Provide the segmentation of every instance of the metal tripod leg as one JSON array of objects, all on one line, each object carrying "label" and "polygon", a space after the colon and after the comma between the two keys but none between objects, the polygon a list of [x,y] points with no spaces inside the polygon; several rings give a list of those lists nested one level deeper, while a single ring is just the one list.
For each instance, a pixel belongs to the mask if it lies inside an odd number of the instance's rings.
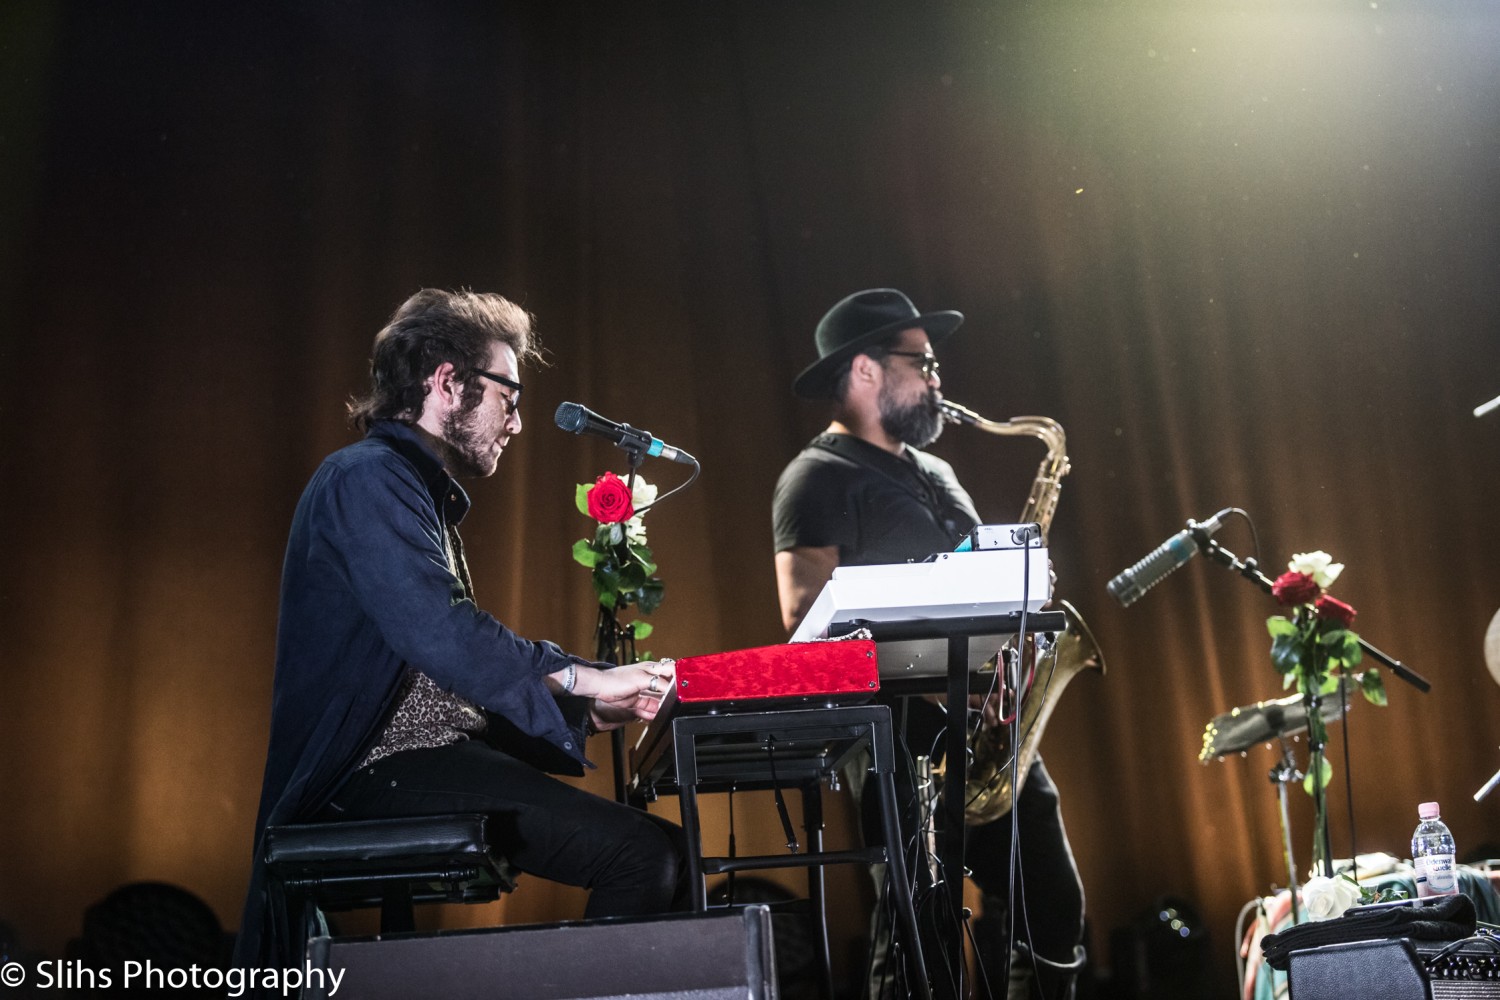
[{"label": "metal tripod leg", "polygon": [[1296,769],[1292,749],[1283,743],[1283,758],[1269,773],[1270,781],[1277,786],[1281,825],[1283,834],[1285,858],[1288,872],[1288,888],[1291,901],[1293,926],[1300,923],[1299,890],[1291,830],[1289,820],[1287,786],[1291,783],[1301,781],[1304,775]]},{"label": "metal tripod leg", "polygon": [[907,951],[910,956],[910,969],[916,979],[919,995],[925,1000],[931,1000],[931,991],[921,947],[909,876],[906,866],[898,817],[897,798],[894,777],[888,770],[876,774],[879,789],[889,877],[894,893],[901,930],[908,943]]}]

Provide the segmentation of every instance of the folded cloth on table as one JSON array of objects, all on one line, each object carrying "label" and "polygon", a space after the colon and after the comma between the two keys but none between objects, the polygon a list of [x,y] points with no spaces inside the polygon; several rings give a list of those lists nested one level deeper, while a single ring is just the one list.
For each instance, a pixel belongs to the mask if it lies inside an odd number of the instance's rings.
[{"label": "folded cloth on table", "polygon": [[1287,970],[1291,952],[1331,944],[1388,938],[1404,938],[1445,941],[1462,939],[1474,934],[1476,927],[1476,912],[1473,900],[1460,893],[1432,902],[1413,901],[1413,905],[1397,906],[1365,911],[1351,911],[1338,918],[1298,925],[1276,934],[1267,935],[1261,942],[1265,960],[1272,968]]}]

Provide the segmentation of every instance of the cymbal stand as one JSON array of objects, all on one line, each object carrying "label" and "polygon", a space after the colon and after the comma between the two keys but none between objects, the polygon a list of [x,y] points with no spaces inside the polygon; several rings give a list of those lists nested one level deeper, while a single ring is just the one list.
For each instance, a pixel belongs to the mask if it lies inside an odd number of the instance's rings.
[{"label": "cymbal stand", "polygon": [[1288,806],[1288,785],[1304,780],[1305,775],[1297,770],[1291,746],[1282,738],[1283,753],[1279,763],[1269,771],[1269,780],[1277,786],[1284,851],[1288,874],[1288,890],[1290,895],[1293,925],[1300,924],[1299,892]]},{"label": "cymbal stand", "polygon": [[1500,771],[1497,771],[1486,783],[1482,788],[1473,795],[1473,799],[1477,802],[1482,800],[1498,785],[1500,785]]}]

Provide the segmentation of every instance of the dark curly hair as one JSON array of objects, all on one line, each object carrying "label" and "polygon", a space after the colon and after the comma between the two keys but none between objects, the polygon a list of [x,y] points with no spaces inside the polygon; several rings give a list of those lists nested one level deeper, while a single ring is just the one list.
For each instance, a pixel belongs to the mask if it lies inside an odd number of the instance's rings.
[{"label": "dark curly hair", "polygon": [[449,361],[464,375],[463,398],[477,402],[479,377],[471,373],[488,365],[494,341],[511,346],[519,363],[540,359],[532,331],[533,317],[526,310],[498,294],[426,288],[414,294],[400,306],[375,338],[370,363],[371,387],[367,394],[351,399],[348,405],[349,418],[364,431],[375,421],[385,419],[413,422],[420,412],[428,389],[427,381],[439,365]]}]

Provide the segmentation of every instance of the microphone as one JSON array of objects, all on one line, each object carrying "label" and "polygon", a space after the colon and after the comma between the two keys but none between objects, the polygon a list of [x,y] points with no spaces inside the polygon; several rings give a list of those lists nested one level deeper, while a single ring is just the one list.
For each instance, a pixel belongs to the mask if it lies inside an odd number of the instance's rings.
[{"label": "microphone", "polygon": [[698,465],[697,459],[686,452],[666,444],[645,431],[607,419],[576,403],[563,401],[556,410],[555,423],[561,429],[576,434],[590,434],[606,438],[623,449],[687,464]]},{"label": "microphone", "polygon": [[1106,590],[1124,606],[1128,606],[1136,601],[1149,589],[1192,558],[1199,551],[1199,539],[1211,538],[1222,526],[1222,517],[1228,510],[1217,513],[1205,522],[1188,521],[1188,528],[1178,532],[1145,557],[1109,581]]}]

